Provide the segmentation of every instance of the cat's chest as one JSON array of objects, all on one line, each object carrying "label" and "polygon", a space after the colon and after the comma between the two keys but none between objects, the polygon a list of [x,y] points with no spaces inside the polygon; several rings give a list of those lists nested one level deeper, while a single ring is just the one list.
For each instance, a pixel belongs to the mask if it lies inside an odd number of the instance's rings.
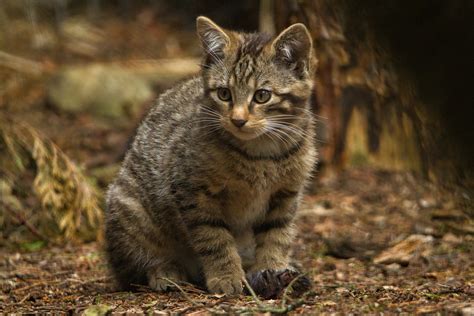
[{"label": "cat's chest", "polygon": [[251,227],[264,216],[267,208],[272,189],[260,190],[254,190],[249,187],[239,189],[230,187],[228,190],[228,198],[223,205],[223,212],[227,222],[237,231],[241,230],[245,230]]},{"label": "cat's chest", "polygon": [[265,215],[271,195],[281,186],[281,175],[278,175],[278,171],[276,167],[269,165],[264,168],[257,166],[253,168],[238,168],[234,174],[227,175],[225,185],[226,195],[226,199],[223,204],[223,212],[228,223],[237,230],[245,230],[251,227]]}]

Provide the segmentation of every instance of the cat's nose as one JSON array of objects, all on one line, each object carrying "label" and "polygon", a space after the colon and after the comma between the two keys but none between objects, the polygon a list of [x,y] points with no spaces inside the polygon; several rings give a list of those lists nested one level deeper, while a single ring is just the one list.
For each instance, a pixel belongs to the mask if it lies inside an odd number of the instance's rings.
[{"label": "cat's nose", "polygon": [[237,127],[240,128],[246,124],[247,122],[247,120],[243,119],[231,119],[232,123]]}]

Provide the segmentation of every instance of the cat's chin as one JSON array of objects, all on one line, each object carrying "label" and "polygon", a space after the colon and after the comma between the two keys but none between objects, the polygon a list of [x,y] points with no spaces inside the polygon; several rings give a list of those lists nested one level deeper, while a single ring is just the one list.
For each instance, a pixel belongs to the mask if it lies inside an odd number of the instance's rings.
[{"label": "cat's chin", "polygon": [[244,141],[248,141],[253,140],[259,137],[261,135],[255,134],[251,134],[245,133],[247,134],[242,133],[236,134],[233,133],[233,136],[240,140]]},{"label": "cat's chin", "polygon": [[249,141],[257,138],[262,135],[261,134],[261,133],[252,132],[250,131],[232,130],[227,130],[228,132],[236,138],[242,141]]}]

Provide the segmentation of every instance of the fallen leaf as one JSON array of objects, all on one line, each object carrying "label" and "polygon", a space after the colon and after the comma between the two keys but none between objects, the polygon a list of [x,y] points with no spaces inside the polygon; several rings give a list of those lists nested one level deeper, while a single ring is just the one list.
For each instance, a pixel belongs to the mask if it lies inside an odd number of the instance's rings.
[{"label": "fallen leaf", "polygon": [[104,305],[103,304],[99,305],[92,305],[87,308],[83,313],[83,316],[104,316],[113,309],[113,307],[108,305]]},{"label": "fallen leaf", "polygon": [[432,236],[422,235],[412,235],[390,248],[384,251],[376,257],[374,259],[374,263],[379,264],[390,264],[392,263],[407,264],[418,254],[423,254],[425,255],[431,250],[434,238]]}]

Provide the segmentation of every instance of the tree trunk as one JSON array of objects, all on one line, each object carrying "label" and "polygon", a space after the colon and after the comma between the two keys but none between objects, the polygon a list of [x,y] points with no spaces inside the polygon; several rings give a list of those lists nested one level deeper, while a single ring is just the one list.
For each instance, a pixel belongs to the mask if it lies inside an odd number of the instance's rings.
[{"label": "tree trunk", "polygon": [[[275,5],[276,31],[280,31],[292,23],[303,22],[308,26],[313,37],[318,65],[315,90],[317,103],[315,109],[318,120],[321,160],[329,169],[339,171],[350,166],[368,165],[390,170],[411,170],[436,180],[463,180],[472,175],[472,150],[466,150],[466,146],[472,139],[472,131],[458,135],[441,114],[444,109],[453,109],[451,103],[435,103],[429,94],[436,95],[438,86],[427,86],[426,81],[420,83],[416,81],[425,74],[418,69],[425,65],[425,71],[436,68],[457,58],[448,54],[433,59],[428,51],[412,64],[394,62],[399,55],[413,56],[423,48],[424,38],[430,35],[423,33],[417,34],[419,42],[417,47],[416,38],[410,47],[400,44],[406,34],[417,33],[417,19],[413,18],[410,25],[400,24],[403,17],[417,16],[408,3],[391,3],[388,7],[368,0],[355,3],[343,0],[332,1],[322,0],[290,1],[278,0]],[[470,126],[461,111],[470,108],[469,103],[465,101],[457,114],[457,121],[467,130]],[[441,3],[435,5],[455,10],[458,5]],[[433,31],[451,26],[445,23],[433,26]],[[416,4],[415,9],[423,16],[422,6]]]}]

